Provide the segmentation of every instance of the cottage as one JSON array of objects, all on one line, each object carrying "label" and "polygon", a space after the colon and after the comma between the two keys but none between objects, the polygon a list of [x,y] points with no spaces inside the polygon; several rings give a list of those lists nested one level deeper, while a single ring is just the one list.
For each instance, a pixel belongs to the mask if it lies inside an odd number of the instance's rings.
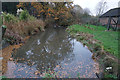
[{"label": "cottage", "polygon": [[108,30],[111,28],[113,28],[113,30],[115,30],[119,28],[120,28],[120,6],[119,8],[115,8],[108,11],[99,17],[100,18],[100,22],[102,25],[106,25]]}]

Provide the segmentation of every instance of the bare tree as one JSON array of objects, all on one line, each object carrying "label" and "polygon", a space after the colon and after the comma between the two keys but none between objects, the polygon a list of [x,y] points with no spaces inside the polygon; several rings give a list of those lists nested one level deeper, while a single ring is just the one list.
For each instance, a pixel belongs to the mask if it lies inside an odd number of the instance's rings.
[{"label": "bare tree", "polygon": [[98,3],[96,6],[96,15],[99,16],[103,14],[107,9],[107,2],[103,0],[102,0],[99,2]]},{"label": "bare tree", "polygon": [[90,15],[91,13],[90,9],[89,8],[85,8],[84,10],[84,14],[86,14]]},{"label": "bare tree", "polygon": [[118,3],[118,7],[120,7],[120,0]]},{"label": "bare tree", "polygon": [[74,17],[74,21],[78,24],[80,21],[80,20],[84,13],[84,11],[80,5],[74,5],[74,7],[71,11],[71,12]]},{"label": "bare tree", "polygon": [[74,5],[74,9],[73,7],[72,11],[78,14],[83,14],[84,11],[83,10],[81,6],[79,5]]}]

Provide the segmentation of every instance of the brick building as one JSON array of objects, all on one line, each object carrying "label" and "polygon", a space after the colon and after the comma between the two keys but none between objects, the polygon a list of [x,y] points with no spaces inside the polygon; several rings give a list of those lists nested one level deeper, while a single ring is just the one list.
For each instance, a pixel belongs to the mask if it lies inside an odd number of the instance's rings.
[{"label": "brick building", "polygon": [[99,17],[100,21],[100,22],[102,25],[106,25],[108,30],[111,28],[113,28],[115,30],[119,28],[120,28],[120,6],[119,8],[115,8],[108,11]]}]

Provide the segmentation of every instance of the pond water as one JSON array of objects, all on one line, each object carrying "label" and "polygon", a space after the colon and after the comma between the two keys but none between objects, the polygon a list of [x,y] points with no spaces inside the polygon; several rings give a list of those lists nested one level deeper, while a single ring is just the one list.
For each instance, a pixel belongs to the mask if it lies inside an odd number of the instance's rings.
[{"label": "pond water", "polygon": [[49,28],[44,32],[42,32],[36,35],[30,37],[28,41],[14,53],[12,53],[12,57],[14,58],[14,61],[8,61],[7,66],[8,66],[6,71],[3,76],[7,76],[9,78],[40,78],[46,75],[44,74],[48,72],[55,75],[55,77],[62,78],[78,78],[76,77],[85,78],[96,78],[96,74],[95,74],[98,70],[97,62],[96,62],[91,58],[92,54],[88,49],[88,48],[78,41],[70,36],[63,28],[53,29]]}]

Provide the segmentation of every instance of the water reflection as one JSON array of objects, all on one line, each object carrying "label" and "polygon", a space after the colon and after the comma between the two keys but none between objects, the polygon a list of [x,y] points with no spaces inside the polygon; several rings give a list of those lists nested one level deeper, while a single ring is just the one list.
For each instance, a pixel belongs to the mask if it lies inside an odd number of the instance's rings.
[{"label": "water reflection", "polygon": [[[95,72],[96,70],[93,65],[94,65],[95,62],[91,59],[92,53],[85,47],[79,42],[69,36],[67,32],[65,32],[65,29],[60,28],[58,29],[46,29],[46,31],[39,34],[31,37],[22,47],[18,49],[17,53],[15,53],[14,52],[13,57],[17,62],[15,66],[15,70],[13,72],[14,76],[17,77],[40,77],[40,75],[38,75],[36,76],[34,72],[37,70],[37,72],[38,70],[41,74],[48,71],[49,69],[57,74],[57,77],[61,77],[61,78],[65,77],[69,77],[69,76],[73,78],[77,77],[77,74],[80,73],[80,77],[85,78],[83,77],[90,78],[96,78]],[[7,71],[6,75],[11,72]],[[8,67],[10,65],[9,63]],[[10,77],[12,76],[7,76]]]},{"label": "water reflection", "polygon": [[37,42],[38,45],[40,45],[40,39],[38,39]]},{"label": "water reflection", "polygon": [[[17,59],[18,57],[20,58],[24,58],[25,60],[21,63],[23,63],[27,62],[26,63],[31,66],[34,62],[34,65],[36,65],[36,68],[42,72],[47,71],[49,67],[52,71],[63,59],[64,61],[65,57],[67,57],[72,54],[73,49],[71,41],[73,39],[69,39],[69,38],[68,34],[63,30],[65,29],[47,29],[47,31],[43,33],[41,33],[38,35],[31,37],[29,41],[14,54],[14,58]],[[74,57],[74,53],[71,57],[71,59],[73,55]]]}]

